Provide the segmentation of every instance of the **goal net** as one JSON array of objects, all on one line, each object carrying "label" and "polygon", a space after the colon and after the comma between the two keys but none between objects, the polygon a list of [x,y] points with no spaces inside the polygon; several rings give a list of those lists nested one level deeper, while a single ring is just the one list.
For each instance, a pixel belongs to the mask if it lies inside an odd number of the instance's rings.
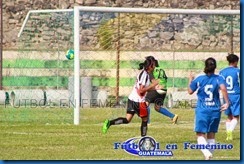
[{"label": "goal net", "polygon": [[[134,84],[140,62],[144,61],[146,56],[152,55],[159,60],[159,64],[165,71],[168,77],[168,101],[164,103],[169,107],[188,107],[192,105],[190,100],[195,97],[189,97],[185,94],[188,82],[188,76],[190,72],[200,73],[203,69],[203,62],[206,58],[211,56],[217,59],[219,70],[227,65],[226,58],[228,53],[240,54],[240,10],[196,10],[124,8],[89,7],[74,7],[74,10],[38,10],[30,11],[19,33],[18,45],[19,51],[9,51],[4,61],[4,86],[9,96],[9,105],[13,107],[25,106],[47,108],[51,114],[55,115],[55,119],[61,119],[61,121],[78,124],[81,119],[86,118],[85,114],[80,118],[82,109],[91,108],[97,109],[106,108],[116,108],[113,112],[105,113],[105,117],[114,117],[125,113],[116,109],[121,108],[126,108],[126,100]],[[74,60],[66,59],[66,52],[70,49],[74,49]],[[56,108],[63,109],[63,115],[56,112]]]}]

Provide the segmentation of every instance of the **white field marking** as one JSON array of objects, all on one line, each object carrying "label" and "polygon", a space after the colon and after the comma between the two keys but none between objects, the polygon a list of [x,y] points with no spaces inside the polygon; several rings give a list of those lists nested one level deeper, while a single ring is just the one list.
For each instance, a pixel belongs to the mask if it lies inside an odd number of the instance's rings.
[{"label": "white field marking", "polygon": [[42,135],[46,133],[36,133],[22,132],[7,132],[7,133],[21,135],[31,135],[33,134],[38,135]]}]

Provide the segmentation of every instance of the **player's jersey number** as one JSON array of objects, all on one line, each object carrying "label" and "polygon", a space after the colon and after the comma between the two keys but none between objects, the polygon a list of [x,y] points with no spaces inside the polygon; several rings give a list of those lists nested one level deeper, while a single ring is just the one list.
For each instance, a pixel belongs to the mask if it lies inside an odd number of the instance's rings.
[{"label": "player's jersey number", "polygon": [[213,100],[213,92],[211,91],[213,87],[213,85],[209,84],[204,87],[204,91],[207,96],[205,99],[205,105],[210,106],[214,106],[215,104],[215,102]]}]

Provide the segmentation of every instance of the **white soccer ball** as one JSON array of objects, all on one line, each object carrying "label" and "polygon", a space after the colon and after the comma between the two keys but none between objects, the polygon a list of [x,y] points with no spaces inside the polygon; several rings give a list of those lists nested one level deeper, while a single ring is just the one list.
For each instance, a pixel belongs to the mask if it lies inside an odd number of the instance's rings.
[{"label": "white soccer ball", "polygon": [[166,91],[161,89],[157,90],[156,91],[160,94],[166,94]]}]

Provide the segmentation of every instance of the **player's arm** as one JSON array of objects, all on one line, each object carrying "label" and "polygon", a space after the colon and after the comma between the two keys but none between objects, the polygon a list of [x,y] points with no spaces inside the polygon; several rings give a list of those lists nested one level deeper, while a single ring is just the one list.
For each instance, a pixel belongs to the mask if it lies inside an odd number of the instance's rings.
[{"label": "player's arm", "polygon": [[145,87],[144,85],[140,85],[139,92],[142,94],[150,90],[155,90],[155,87],[158,85],[159,81],[160,80],[156,80],[154,79],[149,86]]},{"label": "player's arm", "polygon": [[159,84],[160,80],[159,79],[155,79],[155,78],[152,72],[149,74],[150,81],[152,85],[152,83],[157,83],[157,85],[149,89],[148,91],[162,89],[164,88],[160,85]]},{"label": "player's arm", "polygon": [[193,82],[194,77],[192,73],[190,73],[189,78],[188,88],[188,92],[190,95],[194,93],[194,92],[191,88],[192,80]]},{"label": "player's arm", "polygon": [[164,86],[159,84],[160,80],[159,79],[155,79],[154,75],[152,74],[154,73],[150,73],[149,75],[150,79],[151,84],[152,83],[156,80],[158,81],[158,85],[155,86],[155,88],[149,90],[157,90],[164,89]]},{"label": "player's arm", "polygon": [[225,105],[224,103],[221,107],[221,111],[222,111],[226,110],[229,106],[229,100],[226,86],[224,85],[226,84],[220,84],[220,89],[222,93],[224,99]]}]

